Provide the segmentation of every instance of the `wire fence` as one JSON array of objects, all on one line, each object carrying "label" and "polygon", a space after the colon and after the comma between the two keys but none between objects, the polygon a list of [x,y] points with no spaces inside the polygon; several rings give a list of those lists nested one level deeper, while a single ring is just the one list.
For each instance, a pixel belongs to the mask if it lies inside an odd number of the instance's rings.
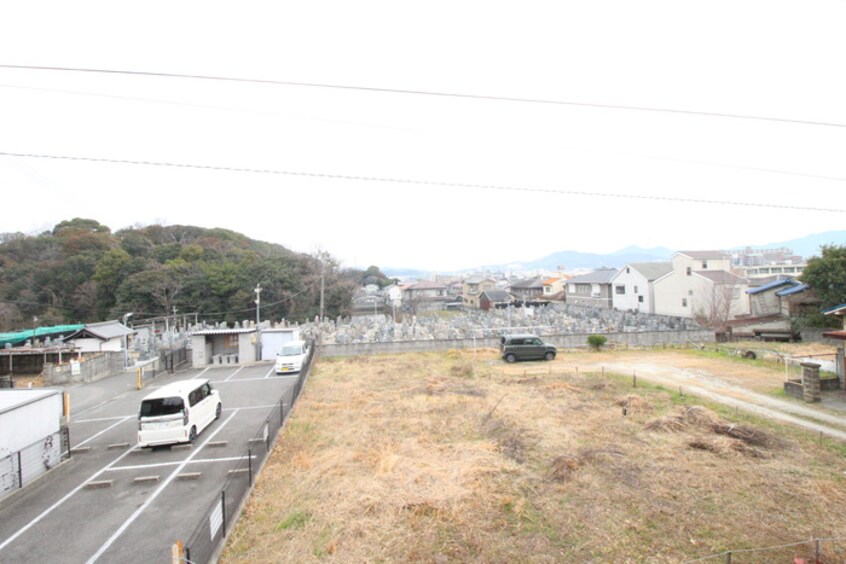
[{"label": "wire fence", "polygon": [[186,562],[200,564],[209,563],[227,535],[227,531],[234,523],[238,516],[238,510],[250,491],[256,476],[261,470],[274,445],[279,432],[287,419],[308,378],[312,364],[315,346],[311,348],[294,386],[286,391],[279,399],[263,423],[246,446],[246,450],[228,471],[228,476],[219,494],[201,519],[194,531],[184,544],[182,559]]},{"label": "wire fence", "polygon": [[0,499],[23,487],[70,457],[69,427],[62,426],[58,432],[48,435],[44,438],[22,449],[0,458]]},{"label": "wire fence", "polygon": [[720,561],[729,564],[740,564],[768,562],[800,562],[808,564],[816,563],[818,564],[825,563],[846,562],[846,536],[836,538],[819,538],[768,547],[731,550],[691,560],[686,560],[683,564]]}]

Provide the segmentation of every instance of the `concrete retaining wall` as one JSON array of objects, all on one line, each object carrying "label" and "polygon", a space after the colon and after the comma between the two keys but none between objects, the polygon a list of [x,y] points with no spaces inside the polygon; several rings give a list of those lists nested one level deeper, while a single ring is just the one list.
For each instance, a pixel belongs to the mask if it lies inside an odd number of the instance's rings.
[{"label": "concrete retaining wall", "polygon": [[123,371],[124,356],[122,352],[106,352],[91,356],[84,356],[80,364],[80,374],[73,375],[70,363],[60,365],[52,364],[45,364],[43,371],[44,380],[46,385],[57,385],[84,382],[92,382]]},{"label": "concrete retaining wall", "polygon": [[[421,341],[402,341],[379,343],[331,344],[320,346],[320,356],[350,356],[380,354],[394,354],[412,352],[426,352],[450,350],[454,349],[499,348],[499,338],[485,338],[483,339],[429,340]],[[686,345],[692,343],[715,343],[715,333],[710,330],[684,331],[635,332],[625,333],[610,333],[602,334],[609,340],[606,346],[629,347],[641,347],[645,348],[668,345]],[[560,349],[574,349],[587,348],[587,334],[565,334],[542,337],[545,341],[555,345]]]}]

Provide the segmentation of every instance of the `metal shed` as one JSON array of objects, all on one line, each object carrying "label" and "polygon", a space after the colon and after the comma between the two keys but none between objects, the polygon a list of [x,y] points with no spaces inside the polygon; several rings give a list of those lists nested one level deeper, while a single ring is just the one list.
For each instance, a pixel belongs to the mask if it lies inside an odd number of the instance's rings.
[{"label": "metal shed", "polygon": [[0,390],[0,498],[21,487],[60,463],[63,455],[61,422],[63,415],[63,397],[60,390],[19,390]]}]

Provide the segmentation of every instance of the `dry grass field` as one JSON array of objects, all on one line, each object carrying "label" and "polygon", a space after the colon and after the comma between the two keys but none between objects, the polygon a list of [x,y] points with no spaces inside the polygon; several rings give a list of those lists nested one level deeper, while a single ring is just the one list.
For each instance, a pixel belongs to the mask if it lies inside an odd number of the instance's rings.
[{"label": "dry grass field", "polygon": [[[493,350],[478,354],[454,352],[319,360],[237,526],[229,534],[223,562],[518,562],[680,562],[727,550],[771,546],[812,537],[846,537],[846,448],[767,421],[747,418],[676,392],[642,384],[633,389],[631,377],[575,369],[580,359],[594,360],[599,356],[562,354],[554,363],[502,364]],[[736,558],[732,562],[791,562],[794,556],[809,556],[804,547]],[[846,560],[846,544],[825,544],[827,563]],[[679,362],[730,362],[677,351]]]}]

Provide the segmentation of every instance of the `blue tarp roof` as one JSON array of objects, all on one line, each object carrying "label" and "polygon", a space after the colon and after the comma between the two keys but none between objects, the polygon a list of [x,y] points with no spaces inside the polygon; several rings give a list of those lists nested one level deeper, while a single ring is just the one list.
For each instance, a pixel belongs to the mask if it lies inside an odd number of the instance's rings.
[{"label": "blue tarp roof", "polygon": [[28,340],[39,339],[67,334],[80,330],[85,326],[81,324],[76,324],[72,325],[64,325],[48,327],[40,327],[33,330],[29,330],[9,333],[0,333],[0,347],[4,347],[8,343],[12,346],[16,346],[24,343]]},{"label": "blue tarp roof", "polygon": [[836,306],[835,306],[822,311],[823,314],[838,314],[846,312],[846,304],[841,304]]}]

